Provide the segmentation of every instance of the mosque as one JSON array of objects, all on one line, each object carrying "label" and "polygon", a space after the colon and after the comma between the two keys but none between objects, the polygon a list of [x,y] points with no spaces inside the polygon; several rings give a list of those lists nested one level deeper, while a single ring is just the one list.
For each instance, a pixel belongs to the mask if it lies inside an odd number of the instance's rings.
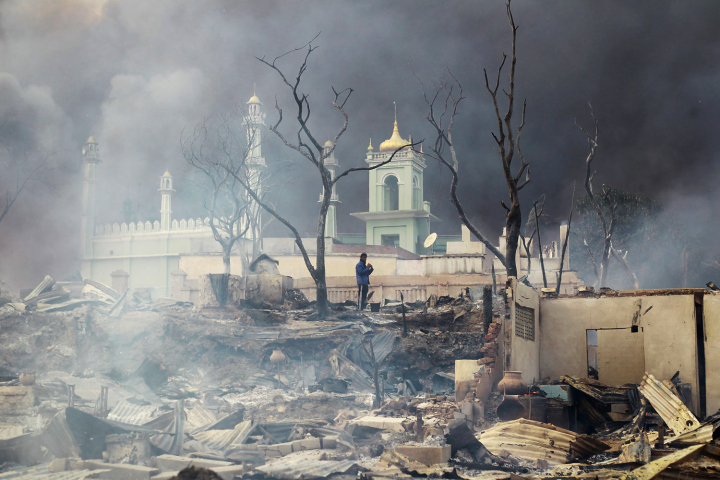
[{"label": "mosque", "polygon": [[[398,152],[390,163],[369,171],[368,211],[350,214],[365,222],[365,234],[339,234],[337,230],[337,205],[341,202],[336,191],[332,192],[326,227],[326,267],[330,300],[338,301],[355,296],[353,271],[359,253],[367,250],[377,271],[373,278],[377,285],[392,285],[391,292],[380,292],[380,297],[391,297],[403,290],[407,299],[422,298],[432,291],[454,293],[453,284],[468,286],[491,283],[492,261],[481,242],[472,242],[468,230],[463,227],[462,236],[440,236],[432,245],[425,241],[432,232],[432,224],[441,220],[431,213],[430,203],[424,200],[423,175],[426,165],[423,153],[407,148]],[[172,216],[173,178],[167,170],[160,178],[160,220],[96,225],[97,170],[102,162],[98,144],[91,135],[82,150],[83,185],[80,252],[82,276],[113,286],[116,290],[147,289],[154,298],[166,296],[193,300],[193,291],[201,274],[223,272],[221,248],[213,237],[209,218],[177,219]],[[311,280],[293,238],[262,238],[263,252],[277,260],[280,273],[294,278],[296,285],[310,297],[314,296]],[[249,131],[253,130],[249,163],[256,171],[265,167],[262,151],[263,104],[254,94],[247,103],[248,116],[246,122]],[[369,167],[386,161],[396,149],[412,142],[401,138],[396,117],[392,133],[375,151],[371,142],[366,151],[365,160]],[[326,165],[334,177],[340,166],[334,153],[326,159]],[[242,275],[240,252],[231,259],[231,273]],[[310,255],[315,253],[315,238],[308,238],[304,243]],[[240,241],[239,249],[247,249],[251,238]],[[574,288],[573,279],[568,276],[567,290]],[[545,264],[553,261],[551,250]],[[324,147],[330,149],[333,143],[327,142]]]}]

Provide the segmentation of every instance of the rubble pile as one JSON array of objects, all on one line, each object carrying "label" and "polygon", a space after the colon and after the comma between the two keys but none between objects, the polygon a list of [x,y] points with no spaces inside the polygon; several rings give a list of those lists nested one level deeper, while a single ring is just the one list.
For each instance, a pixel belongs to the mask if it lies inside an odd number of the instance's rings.
[{"label": "rubble pile", "polygon": [[266,479],[364,478],[369,479],[425,477],[513,479],[549,477],[584,478],[709,478],[720,474],[720,414],[699,421],[691,412],[680,375],[660,381],[648,373],[639,385],[607,386],[596,380],[565,376],[559,382],[520,386],[518,395],[497,387],[497,373],[502,371],[506,322],[509,317],[504,292],[494,296],[491,309],[467,291],[457,298],[442,297],[409,304],[387,300],[377,311],[357,312],[355,304],[334,304],[331,315],[321,320],[297,293],[281,307],[265,308],[231,305],[203,308],[169,299],[152,300],[144,291],[120,294],[101,284],[59,285],[49,277],[23,298],[6,298],[0,306],[1,341],[0,408],[0,479],[60,478],[159,479],[179,478]]}]

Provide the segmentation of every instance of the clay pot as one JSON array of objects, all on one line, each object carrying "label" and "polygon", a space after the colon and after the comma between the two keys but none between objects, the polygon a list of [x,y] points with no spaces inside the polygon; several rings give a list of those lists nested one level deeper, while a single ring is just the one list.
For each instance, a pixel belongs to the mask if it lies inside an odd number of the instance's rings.
[{"label": "clay pot", "polygon": [[274,349],[273,352],[270,357],[270,361],[275,364],[283,362],[287,359],[284,353],[279,349]]},{"label": "clay pot", "polygon": [[504,371],[503,379],[497,384],[498,392],[508,395],[521,395],[527,393],[527,384],[521,378],[522,371]]},{"label": "clay pot", "polygon": [[23,373],[19,375],[19,380],[22,385],[29,386],[34,384],[36,380],[36,374],[34,373]]}]

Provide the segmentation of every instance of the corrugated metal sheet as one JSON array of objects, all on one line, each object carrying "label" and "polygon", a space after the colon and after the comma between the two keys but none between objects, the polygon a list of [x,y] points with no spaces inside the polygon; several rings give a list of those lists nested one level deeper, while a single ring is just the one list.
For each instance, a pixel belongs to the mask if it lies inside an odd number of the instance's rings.
[{"label": "corrugated metal sheet", "polygon": [[601,402],[606,403],[629,403],[628,394],[635,387],[612,387],[595,380],[589,379],[579,379],[567,376],[562,376],[561,381],[592,397]]},{"label": "corrugated metal sheet", "polygon": [[143,425],[158,417],[160,413],[157,407],[151,406],[133,404],[121,399],[112,409],[106,419],[133,425]]},{"label": "corrugated metal sheet", "polygon": [[701,426],[700,422],[696,418],[677,396],[676,396],[664,385],[655,378],[652,374],[646,373],[641,383],[638,388],[647,399],[666,424],[678,435],[695,430]]},{"label": "corrugated metal sheet", "polygon": [[23,427],[18,425],[13,425],[7,426],[0,427],[0,440],[14,438],[23,435]]},{"label": "corrugated metal sheet", "polygon": [[705,444],[713,441],[713,434],[716,428],[713,424],[706,424],[695,430],[670,438],[666,438],[665,442],[669,444],[677,441],[680,442],[690,444]]},{"label": "corrugated metal sheet", "polygon": [[192,432],[217,421],[216,415],[201,404],[197,403],[190,409],[186,409],[187,418],[185,424],[185,432]]},{"label": "corrugated metal sheet", "polygon": [[347,380],[353,389],[360,391],[373,389],[373,383],[368,374],[348,358],[341,354],[337,354],[330,357],[329,359],[335,373],[336,377]]},{"label": "corrugated metal sheet", "polygon": [[48,471],[47,465],[29,468],[23,467],[0,473],[0,480],[82,480],[93,474],[97,474],[100,470],[77,470],[52,473]]},{"label": "corrugated metal sheet", "polygon": [[239,423],[233,430],[208,430],[194,434],[193,438],[201,443],[211,450],[218,451],[223,451],[234,444],[242,444],[255,427],[250,420]]},{"label": "corrugated metal sheet", "polygon": [[[364,335],[358,335],[351,338],[345,343],[341,349],[341,353],[368,373],[372,371],[371,360],[363,348],[361,342],[367,337]],[[382,363],[392,351],[398,338],[397,334],[390,332],[382,332],[371,337],[372,339],[372,347],[375,358],[378,365]]]},{"label": "corrugated metal sheet", "polygon": [[574,455],[583,458],[602,452],[610,448],[604,443],[587,436],[582,435],[547,424],[524,419],[509,422],[502,422],[490,429],[481,432],[478,438],[485,447],[492,453],[498,455],[503,450],[519,458],[531,461],[542,459],[553,465],[562,464],[572,460]]},{"label": "corrugated metal sheet", "polygon": [[[700,450],[705,445],[695,445],[682,450],[677,451],[651,462],[623,475],[620,479],[627,480],[650,480],[657,477],[661,472],[673,464],[681,461],[691,456]],[[678,474],[677,478],[683,478],[682,474]],[[686,476],[691,478],[691,475]]]},{"label": "corrugated metal sheet", "polygon": [[297,460],[289,460],[287,456],[280,461],[276,461],[260,466],[255,469],[273,478],[292,480],[290,479],[305,479],[324,478],[333,474],[346,472],[356,464],[353,460],[329,461],[322,461],[311,459],[301,458]]}]

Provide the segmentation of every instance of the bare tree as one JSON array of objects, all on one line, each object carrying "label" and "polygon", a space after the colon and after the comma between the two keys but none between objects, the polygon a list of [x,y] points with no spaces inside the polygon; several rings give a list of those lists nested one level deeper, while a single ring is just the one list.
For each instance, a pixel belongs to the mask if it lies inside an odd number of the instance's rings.
[{"label": "bare tree", "polygon": [[[181,141],[181,148],[187,163],[202,175],[208,193],[204,205],[210,219],[210,226],[214,239],[222,246],[224,273],[231,273],[231,255],[238,242],[250,232],[252,233],[253,246],[252,259],[257,256],[258,235],[260,223],[259,212],[253,208],[254,203],[239,179],[244,179],[246,184],[253,183],[253,175],[259,174],[248,162],[252,141],[244,141],[236,135],[236,129],[233,123],[235,116],[212,119],[206,118],[196,125],[192,133]],[[242,250],[241,257],[244,273],[249,263],[246,252]]]},{"label": "bare tree", "polygon": [[0,144],[5,151],[5,155],[0,155],[0,190],[5,190],[4,200],[0,207],[0,222],[3,221],[22,193],[31,181],[37,178],[39,173],[46,165],[51,154],[31,151],[26,148],[16,147],[4,142],[0,142]]},{"label": "bare tree", "polygon": [[[459,175],[459,162],[452,138],[452,131],[460,103],[464,99],[462,86],[449,70],[450,81],[439,83],[433,96],[428,96],[421,81],[421,88],[426,102],[429,108],[427,119],[436,131],[437,137],[430,149],[430,155],[450,170],[452,177],[450,191],[451,199],[462,221],[468,228],[500,261],[506,268],[508,276],[517,276],[516,256],[522,224],[519,191],[530,182],[530,170],[520,150],[520,137],[525,121],[526,104],[524,101],[520,125],[515,129],[512,124],[515,95],[516,40],[517,28],[508,1],[506,11],[512,34],[512,42],[508,88],[502,90],[507,99],[507,108],[503,116],[500,112],[498,93],[500,86],[500,78],[507,59],[505,53],[499,67],[494,85],[491,86],[486,70],[484,70],[486,88],[491,97],[494,108],[498,132],[492,132],[500,158],[509,193],[510,208],[501,200],[501,204],[506,211],[506,251],[502,252],[490,242],[468,218],[456,194]],[[512,165],[516,148],[520,162],[519,168],[513,173]],[[447,158],[446,148],[450,151]]]},{"label": "bare tree", "polygon": [[598,202],[593,189],[592,181],[595,173],[592,169],[592,165],[598,145],[598,122],[594,115],[594,111],[589,101],[590,113],[594,126],[594,132],[587,131],[578,125],[581,130],[586,135],[589,150],[586,160],[586,174],[584,184],[589,201],[592,207],[595,211],[601,224],[603,235],[603,248],[600,260],[599,271],[595,258],[586,240],[584,243],[589,254],[597,276],[598,288],[605,287],[608,271],[608,264],[612,242],[612,237],[615,226],[615,216],[616,204],[611,201],[609,195],[610,191],[609,187],[603,185],[603,194],[608,206],[608,212],[605,212]]},{"label": "bare tree", "polygon": [[[319,208],[316,236],[316,256],[314,266],[306,249],[300,234],[295,226],[260,197],[250,184],[225,166],[247,191],[250,196],[266,211],[291,231],[309,272],[316,285],[317,312],[324,317],[328,312],[325,258],[325,232],[327,214],[330,203],[333,186],[342,178],[353,172],[373,170],[391,162],[397,153],[405,148],[410,148],[422,142],[410,143],[395,150],[387,160],[369,167],[352,167],[334,177],[325,164],[326,159],[332,155],[339,140],[347,129],[349,120],[345,107],[353,91],[352,87],[338,91],[332,86],[332,105],[341,115],[343,119],[342,125],[334,136],[331,147],[324,147],[310,129],[311,107],[308,94],[301,91],[300,85],[303,75],[308,71],[308,58],[318,47],[313,45],[319,34],[306,44],[276,57],[271,61],[261,56],[256,59],[273,70],[280,78],[291,94],[297,129],[294,141],[280,132],[279,128],[283,120],[283,111],[276,99],[277,122],[269,128],[286,146],[302,155],[312,169],[316,170],[320,178],[323,190]],[[304,56],[294,79],[289,79],[278,65],[278,61],[289,55],[304,50]]]},{"label": "bare tree", "polygon": [[586,239],[584,239],[584,244],[587,250],[596,275],[598,288],[606,287],[609,268],[609,260],[611,255],[618,261],[631,279],[635,289],[640,287],[636,276],[626,260],[627,251],[623,256],[613,248],[612,239],[616,224],[617,202],[613,200],[611,187],[602,185],[602,195],[603,203],[608,209],[604,209],[594,192],[592,182],[595,173],[592,169],[592,165],[598,145],[598,122],[594,114],[592,104],[588,102],[594,128],[593,132],[587,131],[578,125],[587,138],[589,151],[586,160],[586,174],[584,183],[589,203],[599,219],[602,231],[603,243],[599,267],[595,257]]}]

